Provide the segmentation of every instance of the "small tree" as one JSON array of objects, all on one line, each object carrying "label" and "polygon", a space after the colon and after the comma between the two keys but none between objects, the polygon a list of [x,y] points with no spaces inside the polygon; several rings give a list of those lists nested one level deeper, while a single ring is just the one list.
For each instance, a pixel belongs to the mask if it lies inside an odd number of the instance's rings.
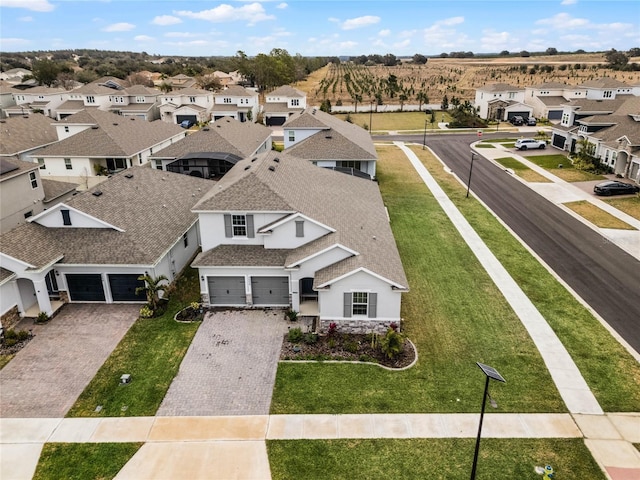
[{"label": "small tree", "polygon": [[449,109],[449,100],[446,94],[445,94],[442,100],[441,105],[441,110],[445,111]]},{"label": "small tree", "polygon": [[386,333],[384,337],[380,341],[380,347],[382,351],[387,357],[387,358],[392,359],[399,355],[403,351],[404,345],[404,336],[392,328],[389,328]]},{"label": "small tree", "polygon": [[161,284],[161,282],[168,282],[168,278],[164,275],[160,275],[157,277],[153,277],[147,274],[146,274],[138,277],[138,281],[144,281],[146,285],[136,288],[135,294],[138,295],[144,292],[146,296],[150,309],[154,312],[158,310],[160,299],[159,292],[165,292],[169,284]]}]

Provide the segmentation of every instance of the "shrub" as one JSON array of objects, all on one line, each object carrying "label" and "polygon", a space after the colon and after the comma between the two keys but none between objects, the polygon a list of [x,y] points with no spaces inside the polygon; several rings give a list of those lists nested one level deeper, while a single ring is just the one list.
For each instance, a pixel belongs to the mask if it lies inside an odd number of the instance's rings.
[{"label": "shrub", "polygon": [[348,340],[343,343],[343,347],[347,352],[355,354],[358,350],[358,343],[352,340]]},{"label": "shrub", "polygon": [[402,335],[392,328],[389,328],[380,343],[381,350],[389,359],[393,359],[403,351],[404,343],[404,339]]},{"label": "shrub", "polygon": [[292,322],[297,321],[298,317],[298,312],[292,309],[288,309],[286,313],[287,318]]},{"label": "shrub", "polygon": [[18,335],[18,334],[15,330],[11,329],[5,331],[4,335],[6,341],[7,340],[17,339]]},{"label": "shrub", "polygon": [[17,332],[17,337],[18,341],[23,341],[29,338],[30,335],[28,331],[24,330],[21,330]]},{"label": "shrub", "polygon": [[190,306],[193,310],[198,310],[202,307],[201,306],[199,302],[192,302],[191,301]]},{"label": "shrub", "polygon": [[144,305],[140,310],[140,317],[143,318],[152,318],[154,314],[153,310],[147,305]]},{"label": "shrub", "polygon": [[5,345],[6,347],[10,347],[15,346],[18,342],[17,338],[13,338],[9,339],[5,339]]},{"label": "shrub", "polygon": [[330,338],[328,341],[328,346],[330,349],[334,349],[336,345],[336,340],[334,338]]},{"label": "shrub", "polygon": [[309,333],[304,334],[303,339],[304,343],[310,345],[315,344],[318,340],[318,335],[314,333],[309,332]]},{"label": "shrub", "polygon": [[331,322],[329,325],[329,327],[327,333],[328,336],[334,336],[337,331],[337,323],[335,322]]},{"label": "shrub", "polygon": [[48,321],[50,319],[49,315],[45,312],[41,312],[43,311],[39,312],[37,317],[36,319],[36,323],[44,323]]},{"label": "shrub", "polygon": [[294,343],[300,342],[302,340],[303,336],[302,330],[299,328],[291,328],[293,329],[289,329],[287,337],[289,342]]}]

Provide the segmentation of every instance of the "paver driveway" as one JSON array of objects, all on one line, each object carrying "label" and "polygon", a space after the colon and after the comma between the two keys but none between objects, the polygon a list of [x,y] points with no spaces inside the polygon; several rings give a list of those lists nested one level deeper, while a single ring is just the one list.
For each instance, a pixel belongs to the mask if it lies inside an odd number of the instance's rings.
[{"label": "paver driveway", "polygon": [[63,417],[127,331],[138,317],[139,305],[69,304],[46,325],[34,325],[24,320],[18,328],[32,328],[35,336],[0,372],[0,416],[4,418],[11,417]]},{"label": "paver driveway", "polygon": [[283,336],[291,324],[285,321],[282,310],[245,310],[209,313],[201,325],[157,414],[163,416],[246,415],[268,415]]}]

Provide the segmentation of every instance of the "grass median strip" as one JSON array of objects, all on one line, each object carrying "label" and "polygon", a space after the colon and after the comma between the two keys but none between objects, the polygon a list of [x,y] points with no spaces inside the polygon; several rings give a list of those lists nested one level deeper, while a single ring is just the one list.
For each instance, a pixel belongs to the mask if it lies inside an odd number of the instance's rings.
[{"label": "grass median strip", "polygon": [[604,176],[580,170],[575,169],[570,159],[563,155],[555,154],[549,154],[547,155],[530,155],[526,156],[527,160],[532,162],[560,178],[568,182],[579,182],[606,179]]},{"label": "grass median strip", "polygon": [[44,445],[33,480],[100,480],[114,478],[120,470],[138,450],[143,443],[49,443]]},{"label": "grass median strip", "polygon": [[537,351],[521,323],[400,150],[392,146],[379,148],[380,158],[378,172],[382,193],[391,217],[391,223],[408,278],[411,291],[403,296],[404,330],[418,348],[419,360],[416,366],[404,372],[390,372],[366,365],[308,364],[280,363],[271,408],[272,413],[354,413],[477,412],[483,389],[483,377],[474,362],[486,363],[497,368],[509,384],[493,386],[492,395],[499,397],[501,412],[563,412],[565,408]]},{"label": "grass median strip", "polygon": [[640,221],[640,194],[632,197],[618,198],[601,198],[601,200]]},{"label": "grass median strip", "polygon": [[607,212],[586,201],[579,201],[575,202],[569,202],[564,204],[565,206],[573,211],[599,228],[617,229],[628,230],[636,230],[635,228]]},{"label": "grass median strip", "polygon": [[[630,354],[621,346],[590,312],[567,291],[487,210],[476,201],[465,198],[465,188],[451,175],[445,172],[440,162],[429,152],[417,147],[412,148],[476,231],[542,314],[569,352],[603,409],[611,412],[640,410],[640,366]],[[539,388],[547,388],[541,384]]]},{"label": "grass median strip", "polygon": [[512,157],[501,157],[494,160],[507,169],[511,169],[519,177],[528,182],[543,183],[551,182],[547,178],[532,170],[521,162]]},{"label": "grass median strip", "polygon": [[[187,267],[184,273],[176,282],[176,289],[171,295],[167,311],[162,317],[146,319],[139,318],[130,329],[67,414],[68,417],[116,416],[141,416],[154,415],[163,399],[198,328],[199,323],[179,323],[173,320],[175,313],[192,301],[197,301],[199,288],[196,270]],[[131,374],[132,380],[130,384],[119,385],[120,377],[124,373]],[[100,411],[95,410],[100,405]]]},{"label": "grass median strip", "polygon": [[[436,479],[459,480],[468,479],[472,464],[475,439],[342,439],[338,440],[305,440],[267,441],[272,480],[364,479]],[[486,438],[482,440],[478,468],[478,479],[516,479],[537,478],[534,470],[535,466],[552,465],[558,478],[585,479],[597,480],[606,478],[590,454],[582,439],[498,439]]]}]

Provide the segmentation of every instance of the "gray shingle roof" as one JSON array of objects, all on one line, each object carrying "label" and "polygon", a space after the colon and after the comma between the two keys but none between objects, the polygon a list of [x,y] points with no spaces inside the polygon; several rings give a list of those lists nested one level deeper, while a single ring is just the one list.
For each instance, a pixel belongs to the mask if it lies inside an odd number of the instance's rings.
[{"label": "gray shingle roof", "polygon": [[586,81],[581,84],[582,87],[601,88],[622,88],[629,87],[629,85],[625,83],[609,77],[604,77],[600,78]]},{"label": "gray shingle roof", "polygon": [[239,85],[230,85],[223,90],[216,92],[215,95],[216,97],[235,96],[249,97],[258,96],[257,92],[250,91]]},{"label": "gray shingle roof", "polygon": [[194,211],[264,211],[288,213],[299,212],[336,230],[315,241],[289,252],[285,264],[290,265],[331,245],[340,244],[359,253],[317,273],[315,283],[319,285],[360,268],[368,269],[404,287],[408,285],[378,187],[375,182],[316,167],[310,163],[282,152],[271,152],[260,155],[255,161],[245,159],[237,163],[225,177],[194,207]]},{"label": "gray shingle roof", "polygon": [[230,153],[242,157],[250,155],[271,136],[271,130],[260,124],[249,122],[240,122],[232,118],[225,117],[209,125],[208,129],[198,131],[154,154],[151,158],[179,158],[190,153],[205,152],[219,152]]},{"label": "gray shingle roof", "polygon": [[[210,181],[189,176],[161,171],[142,166],[125,170],[93,188],[68,200],[65,204],[102,220],[125,231],[122,232],[105,228],[48,228],[33,222],[22,225],[0,236],[1,252],[40,268],[60,258],[63,264],[89,264],[152,265],[167,251],[196,220],[197,216],[189,211],[211,186]],[[91,194],[96,190],[103,192],[99,197]]]},{"label": "gray shingle roof", "polygon": [[164,122],[159,120],[150,122],[132,117],[124,117],[108,112],[93,109],[79,112],[64,119],[60,122],[67,125],[76,123],[98,125],[98,128],[89,128],[65,139],[36,151],[32,155],[49,156],[60,156],[71,157],[75,156],[98,157],[110,156],[115,157],[128,157],[184,132],[182,128],[177,125]]},{"label": "gray shingle roof", "polygon": [[612,113],[619,109],[628,99],[632,97],[631,95],[617,95],[615,99],[604,100],[588,99],[585,98],[581,99],[573,99],[566,104],[577,108],[577,113],[581,114],[591,112]]},{"label": "gray shingle roof", "polygon": [[23,161],[14,156],[10,157],[0,157],[0,163],[1,169],[0,171],[5,172],[0,174],[0,182],[7,180],[11,178],[39,168],[38,164],[29,162]]},{"label": "gray shingle roof", "polygon": [[489,84],[477,89],[487,92],[499,92],[516,91],[520,91],[520,90],[524,91],[524,88],[515,86],[509,84],[503,83],[496,83],[492,84]]},{"label": "gray shingle roof", "polygon": [[302,98],[306,97],[305,93],[288,85],[284,85],[277,88],[271,92],[270,92],[265,95],[270,96],[280,96],[292,98],[300,97]]},{"label": "gray shingle roof", "polygon": [[539,96],[537,97],[544,105],[549,106],[558,106],[569,103],[569,101],[565,98],[561,96]]},{"label": "gray shingle roof", "polygon": [[26,117],[18,116],[0,120],[0,155],[12,155],[55,142],[58,140],[57,134],[55,129],[52,125],[52,119],[42,114],[35,113]]},{"label": "gray shingle roof", "polygon": [[[377,160],[377,153],[369,132],[354,124],[343,121],[327,113],[315,108],[308,108],[301,112],[294,115],[284,124],[283,129],[313,129],[322,128],[323,130],[289,148],[288,150],[297,157],[311,159],[368,160]],[[321,149],[326,149],[323,157]]]},{"label": "gray shingle roof", "polygon": [[261,245],[220,245],[201,254],[197,258],[191,265],[195,267],[202,266],[223,266],[230,265],[251,267],[249,266],[280,267],[285,263],[289,251],[282,249],[266,249]]},{"label": "gray shingle roof", "polygon": [[263,113],[268,114],[272,114],[276,113],[283,114],[287,114],[291,112],[300,112],[302,109],[302,107],[288,107],[287,102],[270,102],[263,105]]},{"label": "gray shingle roof", "polygon": [[76,190],[78,186],[76,183],[65,182],[43,178],[41,178],[43,188],[45,196],[43,202],[48,203],[59,197]]}]

